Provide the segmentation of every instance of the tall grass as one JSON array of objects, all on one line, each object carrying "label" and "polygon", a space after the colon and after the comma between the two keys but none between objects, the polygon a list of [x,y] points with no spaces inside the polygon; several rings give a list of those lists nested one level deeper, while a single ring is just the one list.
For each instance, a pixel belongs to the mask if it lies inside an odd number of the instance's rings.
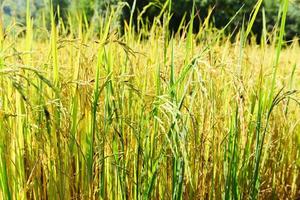
[{"label": "tall grass", "polygon": [[[194,10],[187,25],[183,20],[177,33],[169,31],[172,1],[154,4],[163,10],[151,25],[141,17],[153,3],[145,7],[138,17],[136,27],[133,23],[133,10],[129,23],[124,25],[124,34],[120,34],[116,25],[118,18],[116,10],[112,10],[98,21],[87,22],[85,14],[80,12],[75,16],[70,15],[66,24],[53,12],[56,8],[51,7],[49,32],[46,21],[38,28],[33,26],[33,21],[28,0],[25,37],[14,32],[15,24],[4,29],[0,20],[0,137],[0,199],[218,199],[291,199],[299,197],[300,186],[299,166],[300,162],[299,87],[299,58],[300,48],[297,42],[288,46],[283,42],[288,0],[281,1],[276,33],[267,33],[265,21],[261,45],[252,43],[252,26],[263,4],[258,0],[249,19],[244,19],[242,28],[234,39],[224,34],[224,30],[213,29],[209,15],[198,32],[194,33],[193,20],[198,16]],[[235,20],[234,15],[228,24]]]}]

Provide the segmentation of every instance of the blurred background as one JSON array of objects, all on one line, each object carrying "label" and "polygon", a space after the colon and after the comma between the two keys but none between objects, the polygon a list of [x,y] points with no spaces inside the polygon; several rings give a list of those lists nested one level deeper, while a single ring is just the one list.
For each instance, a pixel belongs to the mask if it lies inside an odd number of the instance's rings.
[{"label": "blurred background", "polygon": [[[135,7],[134,11],[134,19],[136,19],[139,13],[144,12],[142,17],[150,26],[154,17],[158,15],[166,0],[78,0],[53,0],[54,7],[58,12],[62,22],[66,23],[68,16],[75,16],[79,13],[84,13],[88,22],[92,23],[104,16],[109,12],[110,8],[119,6],[120,17],[119,20],[119,26],[121,27],[129,20],[132,7]],[[246,24],[257,1],[255,0],[248,0],[244,1],[238,0],[195,0],[196,16],[194,30],[198,31],[199,26],[211,12],[210,22],[211,26],[218,28],[224,27],[242,6],[242,9],[227,29],[228,33],[233,34],[237,32],[244,22]],[[5,27],[9,26],[13,22],[20,27],[26,24],[26,0],[0,0],[2,13],[3,22]],[[253,34],[259,38],[263,28],[263,16],[265,15],[266,28],[270,33],[276,26],[278,15],[278,10],[281,0],[264,0],[261,10],[256,19],[253,29]],[[187,24],[193,5],[193,0],[173,0],[172,7],[172,11],[173,15],[170,24],[170,29],[176,31],[184,16]],[[288,13],[286,33],[286,39],[290,40],[299,35],[300,31],[300,0],[291,0]],[[35,26],[39,27],[41,23],[47,23],[50,10],[50,0],[30,0],[32,16],[35,20]],[[142,9],[149,4],[146,10]]]}]

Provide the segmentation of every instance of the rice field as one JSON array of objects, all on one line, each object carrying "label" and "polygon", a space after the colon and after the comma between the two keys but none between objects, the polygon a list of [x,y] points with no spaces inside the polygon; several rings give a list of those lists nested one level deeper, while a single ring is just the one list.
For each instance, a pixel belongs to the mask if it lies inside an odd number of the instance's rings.
[{"label": "rice field", "polygon": [[300,199],[300,193],[300,69],[300,47],[298,41],[287,44],[284,40],[285,19],[288,1],[283,1],[277,26],[268,34],[264,29],[261,43],[257,44],[251,32],[251,27],[262,1],[259,0],[248,23],[237,35],[230,37],[222,30],[215,29],[209,21],[209,15],[197,33],[193,32],[193,12],[191,23],[181,24],[177,33],[168,31],[168,23],[171,15],[168,11],[168,0],[161,13],[151,26],[139,19],[136,29],[131,21],[125,25],[123,35],[116,24],[118,18],[114,10],[97,22],[87,23],[84,16],[69,17],[68,24],[56,23],[55,16],[51,15],[50,27],[42,23],[40,27],[33,26],[29,5],[27,9],[26,27],[16,30],[16,23],[0,31],[0,199],[175,199]]}]

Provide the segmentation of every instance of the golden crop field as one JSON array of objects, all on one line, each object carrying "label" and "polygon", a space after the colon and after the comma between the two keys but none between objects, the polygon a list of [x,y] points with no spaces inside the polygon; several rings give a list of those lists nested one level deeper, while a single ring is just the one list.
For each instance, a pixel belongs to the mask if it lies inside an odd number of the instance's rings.
[{"label": "golden crop field", "polygon": [[[193,33],[192,21],[188,24],[182,24],[177,33],[172,33],[167,29],[170,16],[166,9],[161,11],[164,21],[155,20],[152,26],[142,23],[135,31],[131,22],[126,25],[122,35],[115,24],[117,17],[113,11],[97,24],[87,24],[82,15],[68,18],[69,24],[56,23],[52,14],[50,30],[47,26],[36,28],[28,13],[25,30],[15,31],[15,23],[7,28],[0,27],[0,199],[175,199],[300,199],[300,83],[300,49],[298,41],[287,44],[284,40],[285,17],[288,1],[284,0],[281,18],[273,32],[265,33],[261,45],[254,42],[250,23],[233,38],[226,35],[223,30],[216,29],[209,23],[203,23],[198,33]],[[254,7],[254,14],[250,20],[254,19],[258,9]],[[99,33],[95,34],[96,25],[100,27]]]}]

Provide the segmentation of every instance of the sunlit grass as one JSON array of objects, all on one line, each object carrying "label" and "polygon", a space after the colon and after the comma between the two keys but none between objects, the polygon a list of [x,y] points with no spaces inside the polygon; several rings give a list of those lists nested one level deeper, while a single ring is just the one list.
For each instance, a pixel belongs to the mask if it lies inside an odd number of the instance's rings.
[{"label": "sunlit grass", "polygon": [[[113,11],[95,24],[88,25],[83,12],[68,18],[68,25],[56,24],[55,16],[51,14],[50,31],[45,27],[34,28],[28,5],[25,37],[12,31],[13,26],[5,30],[0,28],[0,199],[258,199],[279,199],[299,197],[300,134],[299,81],[300,48],[297,42],[288,45],[284,43],[285,18],[288,0],[282,2],[278,31],[271,34],[264,32],[261,45],[252,42],[251,29],[262,2],[258,1],[251,17],[234,39],[225,36],[224,31],[213,28],[208,17],[198,33],[193,33],[193,21],[180,27],[181,33],[173,33],[168,30],[171,6],[170,1],[166,1],[160,14],[160,20],[156,19],[151,27],[144,21],[138,21],[138,32],[134,31],[132,19],[125,26],[123,35],[119,34],[116,24],[118,19]],[[98,26],[98,34],[93,34]],[[267,44],[266,40],[274,42]],[[190,19],[195,17],[193,12]]]}]

